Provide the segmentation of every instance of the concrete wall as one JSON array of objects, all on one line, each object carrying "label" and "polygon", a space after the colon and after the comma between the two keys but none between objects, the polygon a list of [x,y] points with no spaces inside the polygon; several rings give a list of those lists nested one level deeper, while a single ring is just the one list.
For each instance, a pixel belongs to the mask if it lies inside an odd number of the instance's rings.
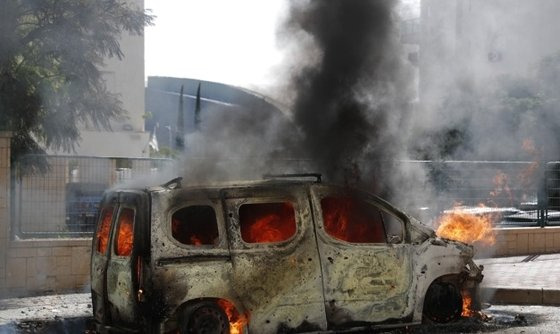
[{"label": "concrete wall", "polygon": [[89,291],[89,271],[91,238],[76,239],[58,239],[18,240],[12,237],[10,216],[10,132],[0,132],[0,298],[75,291]]},{"label": "concrete wall", "polygon": [[12,241],[8,242],[5,255],[6,271],[5,279],[0,281],[0,297],[14,297],[53,293],[76,292],[89,292],[89,272],[91,239],[51,239]]},{"label": "concrete wall", "polygon": [[496,229],[496,245],[490,246],[479,244],[475,246],[477,257],[488,257],[511,256],[527,255],[551,253],[560,253],[560,227],[549,227],[543,228],[529,227],[523,228],[512,228]]}]

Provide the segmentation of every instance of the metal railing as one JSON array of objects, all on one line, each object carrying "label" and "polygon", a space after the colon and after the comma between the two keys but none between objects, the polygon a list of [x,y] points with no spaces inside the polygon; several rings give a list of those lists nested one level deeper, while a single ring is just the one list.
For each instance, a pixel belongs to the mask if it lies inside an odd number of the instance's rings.
[{"label": "metal railing", "polygon": [[[171,164],[171,160],[163,159],[133,158],[107,158],[80,156],[43,156],[48,164],[48,169],[46,173],[26,173],[24,169],[28,164],[21,160],[16,163],[13,169],[12,203],[13,229],[16,235],[23,238],[36,237],[56,237],[89,236],[94,230],[98,206],[104,191],[115,185],[137,177],[144,177],[156,173]],[[36,156],[26,156],[21,159],[32,159]]]},{"label": "metal railing", "polygon": [[[13,232],[21,238],[38,237],[55,237],[88,236],[93,232],[99,201],[104,190],[126,181],[152,175],[173,164],[173,160],[140,158],[129,159],[76,156],[43,156],[50,166],[48,172],[26,175],[20,170],[25,163],[16,163],[13,167],[12,198]],[[496,225],[504,227],[560,225],[560,162],[492,161],[406,161],[397,164],[412,164],[426,173],[426,180],[435,195],[420,199],[414,204],[429,207],[432,218],[456,206],[463,206],[475,212],[490,213],[500,216]],[[278,161],[276,170],[285,170],[285,164],[296,166],[296,170],[309,166],[309,161],[290,161]]]},{"label": "metal railing", "polygon": [[427,205],[435,206],[434,213],[438,214],[459,207],[475,214],[492,214],[497,227],[512,227],[543,226],[560,224],[560,163],[552,162],[506,161],[445,161],[441,162],[427,161],[415,161],[421,164],[427,173],[429,181],[437,198]]}]

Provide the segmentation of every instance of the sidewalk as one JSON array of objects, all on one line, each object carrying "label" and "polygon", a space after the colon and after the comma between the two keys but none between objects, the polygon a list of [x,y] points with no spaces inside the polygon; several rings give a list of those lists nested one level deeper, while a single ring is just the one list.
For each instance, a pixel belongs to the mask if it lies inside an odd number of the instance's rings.
[{"label": "sidewalk", "polygon": [[3,333],[3,326],[11,323],[29,319],[55,320],[61,318],[67,318],[92,317],[92,309],[90,293],[78,293],[76,294],[69,294],[53,295],[23,298],[0,299],[0,333]]},{"label": "sidewalk", "polygon": [[519,256],[498,258],[476,259],[475,263],[484,266],[483,274],[484,278],[481,284],[481,292],[483,301],[496,304],[520,304],[543,305],[560,305],[560,254],[544,254],[540,255]]}]

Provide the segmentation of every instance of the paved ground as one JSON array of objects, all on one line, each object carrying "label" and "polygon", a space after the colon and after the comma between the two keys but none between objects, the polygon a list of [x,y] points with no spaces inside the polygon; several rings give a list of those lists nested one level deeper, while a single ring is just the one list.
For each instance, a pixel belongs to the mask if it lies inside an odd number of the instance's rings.
[{"label": "paved ground", "polygon": [[0,299],[0,325],[20,320],[37,318],[42,319],[50,319],[54,320],[59,318],[92,316],[91,298],[89,293],[81,293],[79,294],[67,294],[24,298]]},{"label": "paved ground", "polygon": [[484,273],[485,277],[481,286],[495,287],[526,288],[560,289],[560,254],[544,254],[533,256],[523,256],[496,258],[482,259],[475,260],[477,264],[484,264]]},{"label": "paved ground", "polygon": [[[487,301],[493,304],[559,305],[560,305],[560,254],[547,254],[549,255],[526,256],[480,259],[475,263],[484,265],[484,278],[481,286],[483,294]],[[0,334],[9,333],[54,333],[63,332],[72,333],[71,327],[73,324],[82,328],[89,325],[83,323],[90,321],[92,309],[90,297],[88,293],[22,298],[0,299]],[[55,326],[53,330],[45,330],[36,327],[37,322],[31,322],[27,331],[25,322],[30,319],[40,319],[50,326]],[[63,327],[56,327],[61,319],[65,319]],[[19,323],[17,328],[9,324]]]},{"label": "paved ground", "polygon": [[499,258],[479,259],[475,262],[484,266],[484,278],[481,285],[484,294],[489,301],[493,303],[514,304],[549,305],[560,305],[560,254],[545,254],[541,255],[508,257]]}]

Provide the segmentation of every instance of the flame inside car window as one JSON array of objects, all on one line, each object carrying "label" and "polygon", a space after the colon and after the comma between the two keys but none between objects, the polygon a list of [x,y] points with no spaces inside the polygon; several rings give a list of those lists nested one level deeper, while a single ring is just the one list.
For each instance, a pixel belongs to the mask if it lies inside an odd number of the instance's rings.
[{"label": "flame inside car window", "polygon": [[321,200],[321,206],[323,213],[323,221],[326,232],[334,238],[349,242],[358,243],[386,243],[385,232],[380,210],[374,206],[362,201],[349,197],[326,197]]},{"label": "flame inside car window", "polygon": [[97,251],[104,254],[106,252],[107,248],[110,230],[114,209],[113,207],[107,207],[103,208],[100,216],[101,217],[99,227],[96,235],[97,239]]},{"label": "flame inside car window", "polygon": [[130,256],[132,251],[133,243],[133,233],[134,213],[133,209],[126,208],[121,210],[118,222],[118,229],[116,249],[116,255],[123,256]]},{"label": "flame inside car window", "polygon": [[171,226],[172,235],[175,239],[183,244],[196,246],[205,245],[216,245],[219,240],[219,235],[216,217],[214,209],[210,206],[204,205],[197,205],[179,209],[172,215]]},{"label": "flame inside car window", "polygon": [[240,224],[242,239],[248,243],[270,243],[286,241],[296,233],[296,225],[294,208],[291,203],[283,202],[285,203],[269,203],[247,204],[242,205],[239,209]]}]

